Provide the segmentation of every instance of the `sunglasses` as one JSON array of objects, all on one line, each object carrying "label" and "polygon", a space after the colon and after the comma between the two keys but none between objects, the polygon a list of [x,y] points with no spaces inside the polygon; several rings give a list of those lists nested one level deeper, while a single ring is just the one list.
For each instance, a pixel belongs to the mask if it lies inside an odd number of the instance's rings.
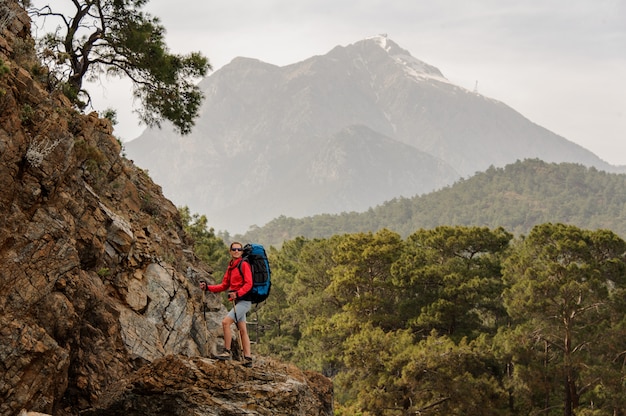
[{"label": "sunglasses", "polygon": [[241,248],[231,248],[231,251],[243,251],[243,249]]}]

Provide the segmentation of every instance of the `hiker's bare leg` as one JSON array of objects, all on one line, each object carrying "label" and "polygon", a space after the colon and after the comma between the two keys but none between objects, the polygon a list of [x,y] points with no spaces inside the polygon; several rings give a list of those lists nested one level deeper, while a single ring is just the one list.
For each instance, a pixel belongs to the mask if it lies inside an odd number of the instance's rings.
[{"label": "hiker's bare leg", "polygon": [[250,357],[251,355],[250,339],[247,330],[247,326],[245,321],[241,322],[237,322],[239,323],[237,325],[239,330],[242,344],[243,352],[243,353],[245,357]]},{"label": "hiker's bare leg", "polygon": [[222,323],[224,339],[224,348],[230,350],[231,348],[232,337],[231,326],[234,322],[229,316],[227,316],[223,319]]}]

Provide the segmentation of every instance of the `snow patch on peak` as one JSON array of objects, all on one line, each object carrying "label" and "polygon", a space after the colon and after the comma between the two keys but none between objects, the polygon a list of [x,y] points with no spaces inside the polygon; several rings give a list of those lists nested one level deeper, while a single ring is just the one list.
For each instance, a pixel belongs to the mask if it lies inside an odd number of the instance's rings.
[{"label": "snow patch on peak", "polygon": [[401,65],[406,73],[412,77],[418,80],[433,79],[441,82],[450,83],[437,68],[426,63],[412,56],[407,50],[403,49],[397,44],[388,38],[387,34],[380,34],[365,39],[368,40],[373,41],[384,50],[396,62]]},{"label": "snow patch on peak", "polygon": [[450,83],[437,68],[434,67],[409,55],[393,55],[392,57],[398,64],[402,65],[405,72],[409,75],[417,79],[433,79],[441,82]]},{"label": "snow patch on peak", "polygon": [[380,47],[386,51],[389,51],[389,48],[387,34],[385,33],[386,34],[381,34],[374,36],[366,38],[366,40],[372,40],[377,43]]}]

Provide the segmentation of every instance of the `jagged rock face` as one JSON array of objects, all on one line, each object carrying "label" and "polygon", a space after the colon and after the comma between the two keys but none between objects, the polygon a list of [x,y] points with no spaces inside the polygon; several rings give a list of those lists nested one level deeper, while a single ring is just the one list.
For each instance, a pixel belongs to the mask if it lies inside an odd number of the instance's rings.
[{"label": "jagged rock face", "polygon": [[[199,378],[215,377],[214,362],[205,358],[221,343],[221,319],[225,311],[218,296],[206,295],[206,311],[197,284],[200,279],[214,280],[210,268],[195,259],[176,208],[146,174],[123,157],[109,121],[76,113],[63,96],[48,94],[20,62],[36,62],[31,52],[25,55],[23,45],[31,43],[28,17],[15,1],[1,3],[0,65],[7,70],[0,76],[0,415],[14,415],[23,410],[70,416],[89,409],[98,414],[120,414],[111,409],[123,407],[127,414],[166,414],[151,407],[132,413],[138,398],[115,395],[115,387],[129,383],[149,389],[152,396],[171,397],[168,373],[174,372],[179,390],[192,392]],[[296,414],[332,414],[332,388],[329,380],[317,377],[320,386],[313,388],[304,374],[295,369],[286,375],[273,366],[264,367],[262,359],[253,371],[232,366],[233,377],[243,377],[241,390],[256,394],[254,400],[281,395],[286,385],[294,385]],[[239,391],[208,403],[181,393],[176,400],[179,414],[192,414],[184,411],[187,399],[194,415],[232,414],[234,409],[247,403]],[[277,399],[246,414],[283,414],[282,401]],[[282,380],[282,384],[262,383],[252,374],[267,373],[270,380]],[[215,385],[204,383],[206,398],[221,394],[211,390]],[[141,388],[131,391],[141,395]]]},{"label": "jagged rock face", "polygon": [[[101,407],[86,412],[84,416],[109,416],[113,415],[138,416],[149,414],[194,415],[270,415],[311,416],[332,414],[332,401],[325,401],[333,396],[326,379],[318,374],[304,374],[295,367],[284,365],[265,358],[253,368],[245,368],[233,361],[223,362],[202,358],[188,359],[176,356],[157,360],[116,384],[101,401]],[[188,380],[195,380],[192,385]]]}]

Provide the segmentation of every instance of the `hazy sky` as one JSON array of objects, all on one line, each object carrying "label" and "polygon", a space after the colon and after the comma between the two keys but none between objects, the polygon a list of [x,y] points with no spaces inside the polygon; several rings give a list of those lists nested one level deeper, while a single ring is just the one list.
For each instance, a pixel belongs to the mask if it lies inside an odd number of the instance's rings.
[{"label": "hazy sky", "polygon": [[[301,61],[315,55],[323,55],[338,45],[345,46],[382,32],[417,58],[436,67],[453,83],[472,91],[477,84],[479,93],[504,102],[532,121],[590,150],[609,163],[626,165],[626,1],[622,0],[354,0],[207,0],[150,0],[146,10],[160,19],[167,30],[167,40],[171,51],[177,53],[201,51],[217,70],[239,55],[281,66]],[[97,109],[116,107],[119,113],[116,134],[124,140],[134,139],[143,131],[130,112],[130,84],[116,83],[99,86],[92,91]]]}]

